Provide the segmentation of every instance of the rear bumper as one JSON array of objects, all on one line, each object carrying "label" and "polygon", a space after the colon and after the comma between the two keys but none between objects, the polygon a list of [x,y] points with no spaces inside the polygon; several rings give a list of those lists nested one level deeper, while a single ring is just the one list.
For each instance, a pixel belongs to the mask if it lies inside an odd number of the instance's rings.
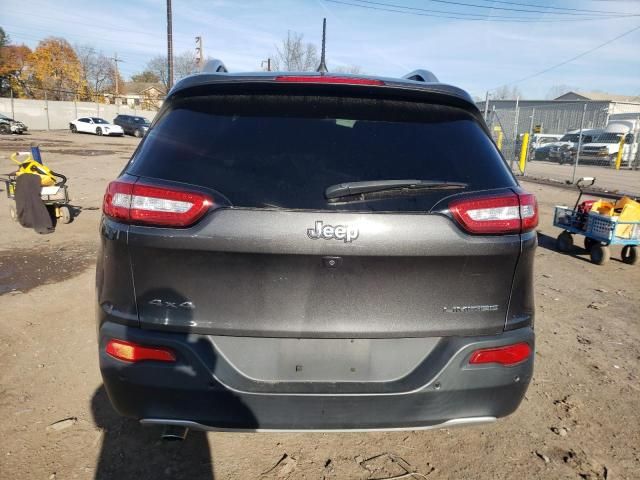
[{"label": "rear bumper", "polygon": [[617,155],[616,153],[611,154],[607,153],[603,154],[585,153],[581,153],[580,157],[580,161],[590,161],[605,162],[609,162],[610,158]]},{"label": "rear bumper", "polygon": [[[425,358],[405,377],[382,383],[323,382],[267,382],[248,377],[234,366],[207,336],[150,331],[106,321],[100,329],[100,366],[106,389],[114,406],[121,414],[138,419],[143,423],[180,425],[204,430],[335,430],[404,429],[444,427],[468,423],[483,423],[512,413],[519,405],[525,393],[533,372],[533,355],[523,363],[510,367],[495,365],[470,366],[467,359],[475,349],[493,347],[525,341],[534,347],[534,334],[532,328],[522,328],[494,336],[441,338],[435,348],[430,348]],[[138,343],[168,347],[177,352],[178,363],[142,362],[133,364],[116,360],[105,353],[105,345],[111,337]]]}]

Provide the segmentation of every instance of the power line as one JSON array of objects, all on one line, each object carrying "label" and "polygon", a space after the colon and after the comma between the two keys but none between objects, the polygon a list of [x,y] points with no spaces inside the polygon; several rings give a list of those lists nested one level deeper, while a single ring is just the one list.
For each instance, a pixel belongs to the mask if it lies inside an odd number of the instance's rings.
[{"label": "power line", "polygon": [[[15,38],[24,39],[24,38],[39,41],[43,39],[43,37],[32,35],[18,33],[13,30],[6,30],[6,33]],[[119,68],[119,72],[129,76],[136,73],[139,73],[140,69],[132,66],[129,68]],[[150,54],[142,53],[138,53],[128,52],[126,56],[133,57],[137,57],[142,59],[146,59],[147,61],[151,58]],[[118,61],[121,62],[120,58]],[[73,40],[73,37],[70,38]]]},{"label": "power line", "polygon": [[[371,0],[349,0],[354,2],[364,3],[372,5],[376,5],[420,12],[435,13],[443,13],[447,15],[478,17],[483,20],[487,20],[487,14],[483,13],[454,12],[450,10],[435,10],[427,8],[411,7],[381,2],[375,2]],[[491,19],[498,18],[505,18],[513,20],[521,19],[512,15],[495,15],[491,14]],[[522,17],[522,20],[535,20],[528,18]],[[583,14],[579,15],[583,17]],[[590,16],[594,18],[594,15]]]},{"label": "power line", "polygon": [[[100,25],[92,25],[90,29],[95,29],[118,32],[135,33],[150,36],[156,38],[158,37],[158,33],[154,33],[146,31],[136,30],[118,27],[103,23]],[[87,26],[88,18],[84,21],[75,21],[70,19],[53,16],[44,16],[31,13],[24,13],[25,16],[39,18],[44,20],[48,20],[45,25],[50,27],[52,19],[69,24],[74,24]],[[77,16],[77,15],[73,17],[83,20],[83,17]],[[21,13],[15,11],[12,13]]]},{"label": "power line", "polygon": [[[31,33],[25,33],[21,31],[21,27],[17,27],[6,25],[6,31],[12,36],[28,38],[38,41],[43,40],[49,36],[73,39],[78,39],[81,41],[95,41],[97,37],[73,33],[65,33],[64,36],[55,33],[51,33],[51,29],[46,29],[31,27],[27,30]],[[144,42],[135,42],[134,46],[141,46],[145,47],[156,48],[160,51],[162,50],[162,43],[155,44]],[[45,32],[41,35],[37,35],[35,32]]]},{"label": "power line", "polygon": [[[513,17],[508,17],[498,18],[494,16],[488,16],[480,14],[473,14],[452,12],[448,14],[441,15],[437,13],[424,13],[416,11],[400,10],[389,8],[378,7],[376,6],[351,3],[353,1],[363,1],[361,0],[342,1],[340,0],[323,0],[327,2],[346,5],[358,8],[397,13],[408,15],[427,17],[442,18],[458,20],[509,23],[561,23],[586,21],[605,20],[623,18],[628,18],[622,16],[618,17],[608,16],[604,18],[590,17],[582,17],[578,19],[562,19],[552,20],[531,18]],[[422,9],[427,12],[430,10]],[[399,9],[404,7],[395,7]]]},{"label": "power line", "polygon": [[628,15],[624,12],[617,12],[597,10],[584,9],[580,9],[565,7],[559,7],[551,5],[547,5],[533,4],[514,2],[501,0],[480,0],[489,3],[495,3],[511,5],[522,6],[528,6],[537,8],[541,8],[555,10],[562,10],[579,12],[598,13],[614,15]]},{"label": "power line", "polygon": [[[536,77],[562,66],[574,61],[591,53],[601,48],[614,42],[619,39],[632,33],[640,29],[640,25],[639,25],[605,42],[594,47],[571,58],[559,63],[533,74],[527,76],[513,82],[508,83],[505,85],[514,85]],[[495,90],[501,87],[496,87],[490,90]]]},{"label": "power line", "polygon": [[[477,5],[479,4],[461,2],[450,0],[427,0],[431,2],[444,4],[448,5],[463,6],[483,9],[492,10],[490,11],[499,10],[532,13],[550,13],[546,10],[528,10],[515,8],[505,7],[499,7],[484,5]],[[555,14],[572,15],[579,15],[576,13],[565,13],[555,12]],[[617,13],[617,15],[626,16],[639,16],[632,14],[630,15],[625,13]],[[366,0],[354,0],[357,1],[362,1],[368,3]],[[546,8],[541,6],[537,6],[537,8]],[[584,13],[585,16],[588,13]]]}]

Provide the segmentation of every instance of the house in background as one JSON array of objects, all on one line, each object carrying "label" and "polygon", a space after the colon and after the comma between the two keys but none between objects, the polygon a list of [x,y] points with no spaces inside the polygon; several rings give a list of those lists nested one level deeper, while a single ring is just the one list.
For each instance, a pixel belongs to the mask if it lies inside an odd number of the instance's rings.
[{"label": "house in background", "polygon": [[125,87],[125,93],[117,100],[121,100],[121,104],[135,109],[148,110],[158,110],[166,94],[165,86],[161,83],[143,82],[126,82]]},{"label": "house in background", "polygon": [[621,95],[604,92],[569,91],[564,94],[554,99],[554,100],[559,101],[569,100],[570,101],[597,101],[614,102],[631,103],[631,104],[640,102],[640,96]]}]

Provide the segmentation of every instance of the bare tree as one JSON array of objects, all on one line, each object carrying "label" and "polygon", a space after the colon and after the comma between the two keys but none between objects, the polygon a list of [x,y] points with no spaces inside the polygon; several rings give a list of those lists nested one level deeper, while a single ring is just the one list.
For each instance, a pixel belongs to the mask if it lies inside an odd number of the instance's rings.
[{"label": "bare tree", "polygon": [[356,65],[347,65],[345,66],[339,66],[332,70],[333,72],[340,73],[359,74],[363,74],[364,72],[362,68],[360,66]]},{"label": "bare tree", "polygon": [[131,77],[131,81],[136,82],[143,82],[156,83],[160,82],[160,78],[153,72],[145,70],[137,74],[133,74]]},{"label": "bare tree", "polygon": [[511,87],[504,85],[495,90],[494,94],[490,97],[497,100],[514,100],[517,98],[523,99],[523,95],[520,89],[516,86]]},{"label": "bare tree", "polygon": [[110,91],[115,88],[115,68],[112,61],[101,52],[97,52],[93,47],[85,45],[76,45],[74,49],[81,66],[83,80],[85,87],[86,96],[90,97],[95,94]]},{"label": "bare tree", "polygon": [[[182,53],[174,56],[174,83],[187,76],[197,72],[198,70],[194,53],[189,51],[186,51]],[[153,73],[166,88],[168,87],[168,81],[167,60],[165,56],[159,55],[152,58],[146,65],[145,71]]]},{"label": "bare tree", "polygon": [[167,57],[160,55],[154,57],[150,60],[147,63],[145,70],[153,73],[166,88],[168,84],[168,80]]},{"label": "bare tree", "polygon": [[187,76],[198,72],[199,68],[196,62],[195,54],[191,51],[186,51],[174,57],[174,79],[176,82],[181,79]]},{"label": "bare tree", "polygon": [[551,100],[555,99],[571,91],[579,90],[577,87],[562,84],[558,84],[560,85],[555,85],[550,88],[546,94],[545,98]]},{"label": "bare tree", "polygon": [[276,47],[276,54],[271,56],[273,57],[272,66],[275,71],[315,71],[319,64],[318,50],[315,44],[303,42],[303,35],[295,32],[287,31],[287,38],[283,40],[281,46]]}]

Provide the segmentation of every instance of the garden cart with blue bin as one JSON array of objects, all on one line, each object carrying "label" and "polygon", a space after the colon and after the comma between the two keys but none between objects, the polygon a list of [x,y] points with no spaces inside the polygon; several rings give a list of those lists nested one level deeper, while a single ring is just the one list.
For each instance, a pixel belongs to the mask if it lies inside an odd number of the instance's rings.
[{"label": "garden cart with blue bin", "polygon": [[638,246],[640,242],[640,203],[628,197],[623,197],[614,202],[603,200],[587,200],[581,202],[584,190],[595,184],[595,177],[582,177],[576,183],[580,193],[573,209],[566,206],[556,206],[554,216],[554,226],[562,228],[563,232],[557,237],[556,244],[557,249],[562,252],[568,252],[573,248],[574,242],[573,235],[584,235],[584,247],[589,252],[591,260],[594,264],[603,265],[611,258],[610,245],[622,245],[621,259],[626,264],[636,264],[638,260]]}]

